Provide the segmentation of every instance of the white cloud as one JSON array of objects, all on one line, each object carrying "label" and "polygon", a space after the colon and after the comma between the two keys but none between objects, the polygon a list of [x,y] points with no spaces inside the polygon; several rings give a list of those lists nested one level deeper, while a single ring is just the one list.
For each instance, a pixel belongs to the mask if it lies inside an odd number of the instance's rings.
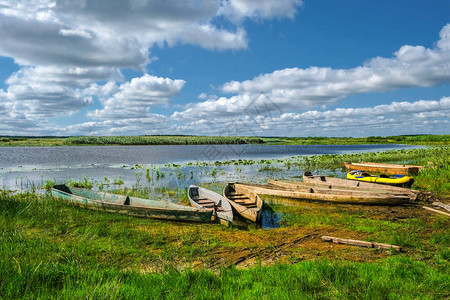
[{"label": "white cloud", "polygon": [[110,84],[105,86],[104,92],[108,90],[116,92],[111,97],[100,100],[104,108],[100,110],[96,110],[88,113],[88,117],[99,119],[117,119],[124,118],[128,119],[141,117],[145,118],[150,115],[150,106],[157,105],[168,104],[170,99],[178,94],[185,84],[185,80],[175,80],[153,76],[146,74],[138,78],[134,78],[129,82],[127,82],[116,88]]},{"label": "white cloud", "polygon": [[45,118],[63,115],[71,114],[82,108],[92,104],[92,97],[83,91],[87,88],[91,81],[101,80],[105,78],[118,79],[122,78],[115,68],[101,67],[94,68],[64,67],[44,66],[46,67],[24,67],[10,77],[6,82],[8,84],[7,95],[9,100],[16,103],[16,108],[20,109],[21,113],[30,119]]},{"label": "white cloud", "polygon": [[[228,98],[222,97],[216,100],[210,99],[204,102],[187,105],[186,110],[173,114],[177,118],[193,118],[198,115],[205,116],[209,114],[217,115],[232,113],[244,116],[250,105],[255,110],[266,110],[269,105],[273,111],[282,110],[304,110],[336,103],[341,99],[349,95],[370,92],[383,92],[412,87],[424,87],[437,86],[450,83],[450,27],[448,23],[441,31],[437,49],[430,49],[420,46],[403,46],[390,58],[375,57],[361,66],[350,69],[338,69],[311,67],[306,69],[294,68],[288,68],[261,75],[253,79],[240,82],[236,81],[225,83],[222,87],[222,92],[238,94]],[[253,101],[262,97],[267,100],[261,101]]]},{"label": "white cloud", "polygon": [[168,128],[168,118],[165,116],[156,114],[152,114],[145,117],[135,118],[118,119],[101,121],[95,121],[72,125],[63,129],[60,134],[73,135],[143,135],[159,134],[164,130]]},{"label": "white cloud", "polygon": [[[93,103],[93,96],[104,100],[104,108],[91,113],[91,117],[116,119],[125,115],[148,118],[148,106],[168,102],[169,98],[177,94],[185,81],[165,79],[161,83],[157,80],[142,82],[142,77],[118,87],[116,83],[101,84],[106,81],[124,80],[120,69],[127,68],[142,70],[155,58],[150,57],[150,49],[155,45],[194,44],[208,49],[229,50],[245,49],[248,43],[246,31],[242,26],[231,26],[227,29],[216,26],[214,20],[219,16],[232,21],[236,19],[233,15],[238,14],[238,19],[245,17],[257,19],[277,17],[293,17],[299,1],[281,1],[278,7],[266,1],[244,1],[206,0],[184,1],[172,0],[164,1],[142,0],[118,1],[96,0],[85,1],[35,0],[2,0],[0,4],[0,56],[12,57],[21,69],[8,80],[7,97],[12,104],[18,124],[23,118],[37,126],[44,124],[49,117],[71,114]],[[142,89],[131,91],[133,84]],[[108,95],[114,95],[106,100]]]},{"label": "white cloud", "polygon": [[392,135],[422,133],[436,133],[447,134],[450,130],[450,97],[443,97],[439,101],[429,100],[423,100],[412,102],[394,102],[390,104],[363,108],[338,108],[334,110],[324,111],[313,110],[300,113],[289,113],[257,115],[225,116],[219,119],[214,118],[194,120],[187,122],[182,126],[176,128],[182,132],[188,131],[197,134],[239,135],[286,136],[349,136]]},{"label": "white cloud", "polygon": [[221,13],[235,23],[240,23],[245,18],[260,19],[269,19],[283,17],[293,18],[296,12],[297,7],[302,5],[302,0],[279,0],[275,1],[271,0],[227,0],[222,2]]}]

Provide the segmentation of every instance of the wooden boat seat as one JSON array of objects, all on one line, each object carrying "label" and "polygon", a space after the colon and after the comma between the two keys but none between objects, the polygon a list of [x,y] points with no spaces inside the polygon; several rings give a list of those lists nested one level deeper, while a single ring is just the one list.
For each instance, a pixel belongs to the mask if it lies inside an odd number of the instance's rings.
[{"label": "wooden boat seat", "polygon": [[212,209],[216,206],[213,204],[211,205],[202,205],[203,208],[210,209]]},{"label": "wooden boat seat", "polygon": [[211,201],[209,202],[199,202],[197,203],[204,207],[208,206],[212,206],[216,204],[215,203]]},{"label": "wooden boat seat", "polygon": [[247,202],[235,202],[243,206],[248,207],[253,206],[251,207],[256,207],[255,203],[254,202],[250,202],[246,201]]}]

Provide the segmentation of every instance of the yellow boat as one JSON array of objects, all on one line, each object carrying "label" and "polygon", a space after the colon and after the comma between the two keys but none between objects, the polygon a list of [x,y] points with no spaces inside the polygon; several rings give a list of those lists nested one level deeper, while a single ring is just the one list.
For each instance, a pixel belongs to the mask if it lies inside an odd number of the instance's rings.
[{"label": "yellow boat", "polygon": [[364,171],[358,170],[347,173],[347,179],[352,180],[356,180],[365,182],[369,182],[388,185],[407,187],[409,187],[414,183],[414,178],[410,176],[398,175],[394,175],[390,176],[382,174],[383,175],[371,175]]}]

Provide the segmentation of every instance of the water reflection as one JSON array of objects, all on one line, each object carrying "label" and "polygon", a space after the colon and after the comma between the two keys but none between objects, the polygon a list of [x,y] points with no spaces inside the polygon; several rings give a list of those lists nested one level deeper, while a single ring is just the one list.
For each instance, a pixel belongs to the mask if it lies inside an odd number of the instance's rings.
[{"label": "water reflection", "polygon": [[281,214],[274,211],[268,204],[264,203],[264,205],[262,211],[261,225],[263,229],[279,228],[280,226],[279,221],[280,223],[281,218]]}]

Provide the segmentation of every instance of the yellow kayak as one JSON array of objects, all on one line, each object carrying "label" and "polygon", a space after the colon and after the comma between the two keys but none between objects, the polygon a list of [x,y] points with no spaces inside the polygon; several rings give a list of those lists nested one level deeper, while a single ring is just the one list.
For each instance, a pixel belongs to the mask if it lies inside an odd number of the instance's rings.
[{"label": "yellow kayak", "polygon": [[358,170],[347,173],[347,179],[352,180],[356,180],[360,181],[376,183],[388,185],[407,187],[409,187],[414,183],[414,178],[410,176],[398,175],[394,175],[390,176],[386,175],[371,175],[364,171]]}]

